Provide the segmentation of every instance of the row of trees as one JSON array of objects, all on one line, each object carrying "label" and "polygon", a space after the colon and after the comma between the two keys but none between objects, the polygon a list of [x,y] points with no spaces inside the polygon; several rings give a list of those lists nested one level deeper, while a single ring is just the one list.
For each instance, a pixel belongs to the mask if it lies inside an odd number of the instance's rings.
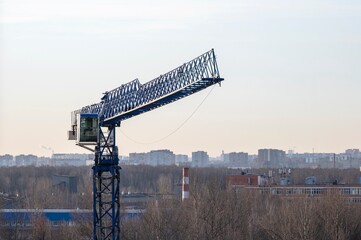
[{"label": "row of trees", "polygon": [[179,240],[189,239],[206,240],[210,239],[219,240],[223,239],[286,240],[294,239],[307,240],[332,240],[361,239],[361,206],[353,203],[348,203],[339,196],[327,196],[323,198],[311,198],[303,197],[285,198],[277,196],[262,195],[258,193],[243,191],[237,193],[231,189],[223,189],[220,179],[210,178],[205,184],[193,178],[191,186],[191,198],[185,202],[165,199],[149,203],[143,218],[139,220],[123,222],[122,239],[152,239],[163,240],[170,239]]},{"label": "row of trees", "polygon": [[[180,198],[181,168],[174,166],[155,167],[147,166],[124,166],[121,172],[121,191],[159,193],[166,195],[172,194],[176,197],[171,199],[165,198],[147,203],[145,215],[140,219],[122,222],[121,232],[123,239],[261,239],[361,239],[361,207],[357,204],[347,203],[338,196],[328,196],[324,198],[282,198],[275,196],[262,195],[244,191],[236,193],[226,185],[226,175],[231,174],[240,174],[240,170],[235,170],[223,168],[195,168],[190,170],[190,189],[191,197],[188,201],[181,203]],[[62,167],[58,168],[50,167],[13,167],[9,168],[0,168],[0,193],[18,194],[17,203],[15,207],[40,209],[51,208],[92,208],[92,173],[90,167]],[[25,229],[11,228],[1,225],[0,234],[0,239],[92,239],[92,223],[85,221],[75,226],[64,226],[54,229],[41,217],[34,220],[32,226]],[[359,175],[359,169],[294,169],[291,178],[293,183],[302,184],[307,176],[315,175],[320,183],[331,183],[336,179],[341,182],[352,184],[358,183]],[[52,184],[52,178],[53,174],[78,176],[78,193],[72,193],[56,188]],[[255,169],[251,172],[262,174],[267,173],[269,169]],[[0,208],[5,208],[6,201],[0,196]]]},{"label": "row of trees", "polygon": [[[52,183],[52,175],[65,175],[76,176],[78,180],[78,192],[83,193],[91,192],[92,188],[92,172],[91,168],[87,166],[79,167],[35,167],[30,166],[26,167],[0,167],[0,193],[16,194],[23,196],[34,197],[36,193],[46,193],[53,192]],[[159,192],[159,180],[165,176],[172,182],[171,190],[175,191],[177,186],[181,181],[181,167],[171,166],[159,166],[155,167],[142,165],[140,166],[123,166],[120,177],[120,183],[121,191],[128,192],[142,192],[155,193]],[[291,180],[293,184],[303,184],[307,176],[317,176],[317,183],[333,183],[336,179],[339,183],[354,184],[359,184],[359,179],[360,173],[358,169],[292,169]],[[229,169],[225,168],[192,168],[190,174],[196,176],[202,181],[206,182],[209,176],[214,176],[224,183],[226,175],[233,174],[241,174],[240,170]],[[260,174],[268,175],[270,169],[253,169],[245,171]],[[278,169],[273,169],[273,175],[277,177]]]}]

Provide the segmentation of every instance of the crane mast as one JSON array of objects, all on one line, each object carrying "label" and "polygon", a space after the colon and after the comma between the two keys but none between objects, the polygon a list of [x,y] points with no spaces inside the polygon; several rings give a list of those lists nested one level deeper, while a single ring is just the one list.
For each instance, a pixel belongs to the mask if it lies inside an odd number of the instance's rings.
[{"label": "crane mast", "polygon": [[94,152],[95,156],[93,169],[93,207],[94,215],[93,219],[94,233],[94,240],[120,240],[120,207],[119,188],[120,180],[119,176],[120,170],[117,145],[115,135],[116,128],[119,127],[122,121],[178,100],[218,83],[220,84],[224,79],[220,77],[215,55],[213,49],[196,58],[142,85],[137,79],[105,93],[101,99],[100,103],[93,104],[74,111],[71,115],[72,128],[68,133],[68,140],[76,140],[76,144]]}]

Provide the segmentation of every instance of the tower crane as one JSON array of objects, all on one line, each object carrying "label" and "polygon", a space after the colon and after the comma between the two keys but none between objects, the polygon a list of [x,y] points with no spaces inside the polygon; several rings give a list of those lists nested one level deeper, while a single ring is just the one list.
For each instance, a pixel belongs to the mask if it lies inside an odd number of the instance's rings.
[{"label": "tower crane", "polygon": [[118,149],[116,143],[115,132],[116,128],[120,126],[122,121],[149,111],[193,94],[217,83],[221,84],[224,79],[220,77],[215,55],[213,49],[192,60],[142,85],[138,79],[136,79],[112,90],[105,92],[99,103],[93,104],[71,112],[71,129],[68,133],[68,140],[75,140],[77,145],[94,152],[95,156],[93,169],[93,213],[94,240],[120,240],[120,210],[119,185],[120,181],[119,174],[120,170],[118,154]]}]

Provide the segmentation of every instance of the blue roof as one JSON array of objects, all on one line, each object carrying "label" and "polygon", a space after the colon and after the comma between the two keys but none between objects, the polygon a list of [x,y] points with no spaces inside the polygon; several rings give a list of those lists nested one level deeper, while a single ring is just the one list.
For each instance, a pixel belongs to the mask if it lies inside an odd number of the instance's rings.
[{"label": "blue roof", "polygon": [[[0,213],[5,221],[15,221],[30,222],[32,218],[37,218],[43,215],[48,221],[53,222],[57,221],[61,222],[80,221],[89,221],[93,219],[93,211],[85,209],[0,209]],[[144,210],[134,209],[126,210],[121,213],[121,217],[123,220],[132,219],[136,219],[140,217],[144,212]]]},{"label": "blue roof", "polygon": [[93,215],[93,211],[89,210],[65,209],[1,209],[0,213],[6,221],[12,221],[16,220],[29,221],[33,218],[37,218],[43,216],[50,221],[65,221],[65,222],[81,220],[88,220],[92,219]]}]

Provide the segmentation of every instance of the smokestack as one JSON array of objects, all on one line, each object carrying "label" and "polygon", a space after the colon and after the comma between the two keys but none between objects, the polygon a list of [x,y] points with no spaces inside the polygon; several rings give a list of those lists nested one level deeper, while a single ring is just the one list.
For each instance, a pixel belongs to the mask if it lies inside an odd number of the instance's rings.
[{"label": "smokestack", "polygon": [[189,169],[188,167],[184,167],[183,170],[182,187],[182,201],[184,201],[189,198],[189,177],[188,172],[189,174]]}]

